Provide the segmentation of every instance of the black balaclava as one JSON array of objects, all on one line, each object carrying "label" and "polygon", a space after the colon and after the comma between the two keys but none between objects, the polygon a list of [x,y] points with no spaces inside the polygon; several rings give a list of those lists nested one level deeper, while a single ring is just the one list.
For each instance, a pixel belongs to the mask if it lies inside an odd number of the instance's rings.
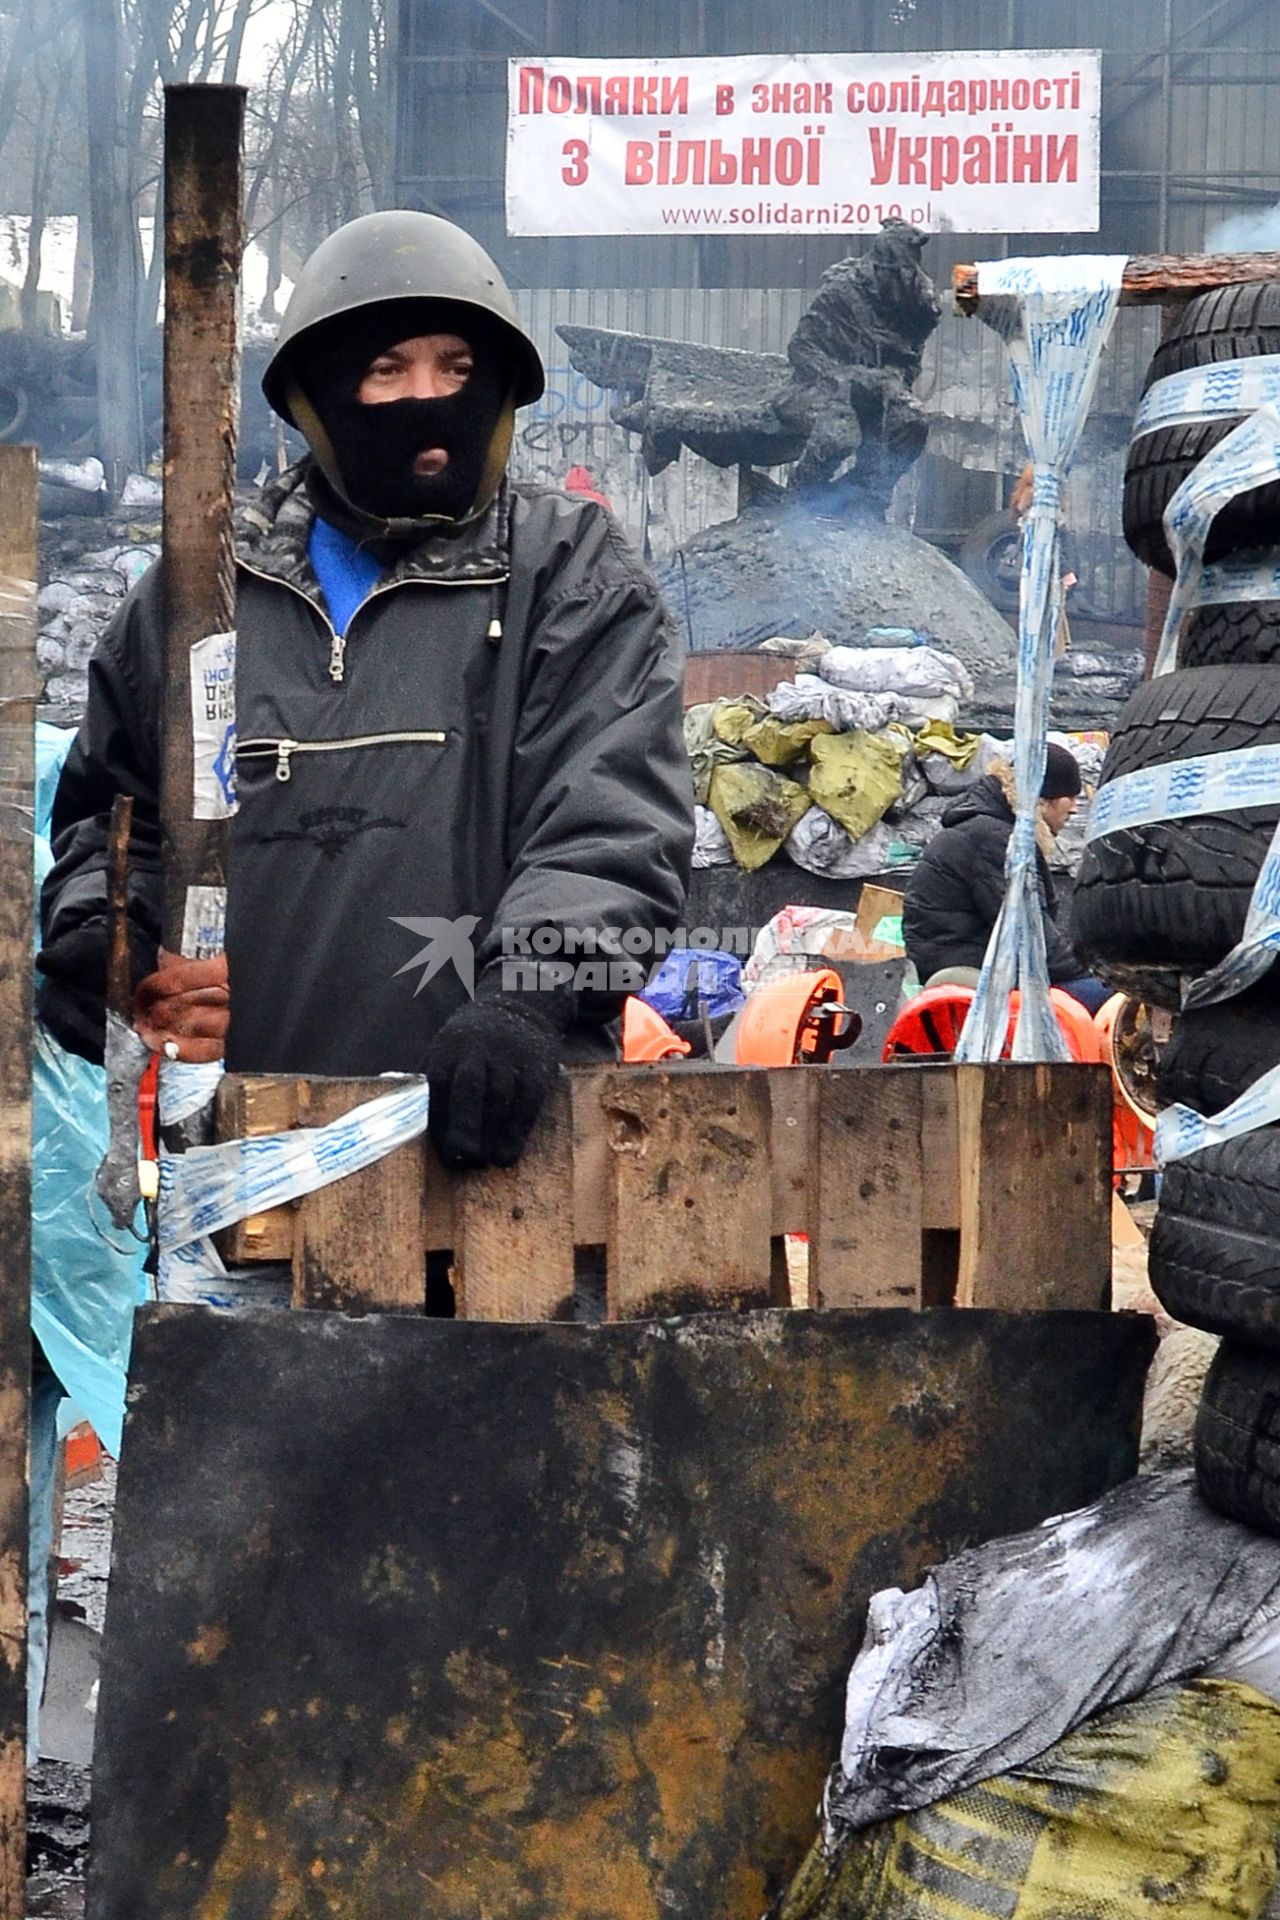
[{"label": "black balaclava", "polygon": [[[299,352],[296,381],[323,428],[327,448],[308,436],[320,470],[309,481],[314,503],[325,518],[349,525],[354,517],[343,508],[356,508],[354,531],[367,535],[377,529],[361,522],[461,521],[488,504],[506,461],[510,435],[512,370],[500,329],[475,308],[442,301],[416,299],[388,302],[341,317]],[[373,360],[406,339],[440,333],[458,334],[472,348],[473,368],[463,388],[448,397],[363,403],[356,391]],[[449,454],[448,466],[439,474],[421,477],[412,470],[418,453],[437,446]]]}]

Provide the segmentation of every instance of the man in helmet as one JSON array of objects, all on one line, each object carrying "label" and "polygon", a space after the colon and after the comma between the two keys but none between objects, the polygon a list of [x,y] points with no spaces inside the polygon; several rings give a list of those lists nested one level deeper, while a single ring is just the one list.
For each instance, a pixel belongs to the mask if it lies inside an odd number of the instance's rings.
[{"label": "man in helmet", "polygon": [[675,923],[683,906],[692,838],[692,800],[681,728],[680,651],[651,576],[608,514],[592,502],[506,480],[515,409],[542,394],[543,368],[493,262],[465,232],[431,215],[400,211],[365,216],[332,235],[303,267],[263,383],[270,404],[305,435],[310,455],[267,489],[239,527],[234,814],[225,960],[158,960],[161,586],[153,568],[109,627],[91,663],[88,711],[63,775],[53,817],[55,865],[44,894],[41,1013],[64,1043],[100,1059],[104,1016],[107,822],[114,793],[134,795],[131,904],[139,1031],[173,1058],[226,1060],[231,1070],[349,1075],[425,1070],[431,1083],[431,1128],[445,1161],[465,1166],[517,1159],[562,1057],[588,1054],[622,996],[578,967],[597,943]]}]

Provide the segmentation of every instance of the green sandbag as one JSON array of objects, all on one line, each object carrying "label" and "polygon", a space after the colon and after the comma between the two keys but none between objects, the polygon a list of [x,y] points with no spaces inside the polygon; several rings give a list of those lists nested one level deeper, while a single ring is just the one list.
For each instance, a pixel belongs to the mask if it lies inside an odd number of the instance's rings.
[{"label": "green sandbag", "polygon": [[709,804],[709,785],[713,770],[718,765],[744,761],[749,758],[748,750],[722,738],[715,730],[715,720],[722,709],[736,707],[739,703],[721,700],[694,705],[686,710],[683,721],[684,737],[693,776],[695,802],[703,807]]},{"label": "green sandbag", "polygon": [[764,865],[775,853],[810,805],[810,797],[803,786],[753,762],[715,767],[711,775],[709,804],[729,840],[736,864],[750,872]]},{"label": "green sandbag", "polygon": [[903,792],[903,763],[910,742],[902,732],[869,733],[859,730],[827,737],[816,736],[811,743],[810,799],[819,805],[857,841],[871,830]]}]

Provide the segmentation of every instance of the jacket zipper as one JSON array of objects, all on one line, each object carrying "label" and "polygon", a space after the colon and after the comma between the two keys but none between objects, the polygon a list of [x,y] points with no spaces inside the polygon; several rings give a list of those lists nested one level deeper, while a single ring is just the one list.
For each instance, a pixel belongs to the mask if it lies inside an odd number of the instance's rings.
[{"label": "jacket zipper", "polygon": [[283,783],[292,779],[291,761],[294,754],[328,752],[390,744],[421,744],[444,745],[448,739],[445,731],[434,730],[381,733],[322,741],[251,739],[238,743],[236,750],[237,757],[257,757],[274,754],[276,758],[275,778]]},{"label": "jacket zipper", "polygon": [[[345,677],[346,634],[339,634],[322,606],[303,590],[280,576],[264,573],[237,556],[237,564],[252,576],[282,587],[298,596],[323,619],[330,638],[328,675],[335,684],[341,684]],[[491,586],[504,584],[511,578],[509,573],[460,581],[411,578],[399,581],[390,586],[375,589],[356,610],[356,615],[373,599],[404,586],[447,587]]]}]

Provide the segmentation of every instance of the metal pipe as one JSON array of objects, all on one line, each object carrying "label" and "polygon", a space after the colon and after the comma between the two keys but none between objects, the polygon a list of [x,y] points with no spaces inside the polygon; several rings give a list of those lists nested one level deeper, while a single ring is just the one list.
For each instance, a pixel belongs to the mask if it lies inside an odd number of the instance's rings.
[{"label": "metal pipe", "polygon": [[1157,223],[1157,247],[1160,252],[1168,251],[1169,199],[1169,181],[1172,165],[1172,113],[1174,0],[1164,0],[1163,41],[1161,56],[1162,150]]}]

